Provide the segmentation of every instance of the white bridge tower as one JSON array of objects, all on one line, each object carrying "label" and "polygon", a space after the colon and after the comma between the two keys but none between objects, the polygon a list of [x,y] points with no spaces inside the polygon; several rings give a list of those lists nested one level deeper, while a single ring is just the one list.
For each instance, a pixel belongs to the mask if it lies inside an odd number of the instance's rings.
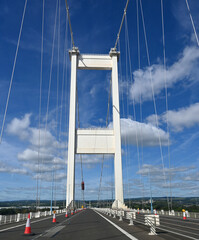
[{"label": "white bridge tower", "polygon": [[[75,193],[75,154],[114,154],[114,164],[115,186],[115,200],[111,208],[125,208],[123,194],[122,164],[121,151],[121,142],[120,119],[119,99],[118,78],[118,64],[119,52],[112,48],[109,55],[98,55],[80,54],[78,48],[74,47],[69,51],[71,62],[71,75],[70,98],[69,132],[68,149],[68,161],[67,180],[67,184],[66,207],[74,201]],[[113,114],[113,129],[76,129],[76,94],[77,72],[78,69],[101,70],[112,70],[112,92]]]}]

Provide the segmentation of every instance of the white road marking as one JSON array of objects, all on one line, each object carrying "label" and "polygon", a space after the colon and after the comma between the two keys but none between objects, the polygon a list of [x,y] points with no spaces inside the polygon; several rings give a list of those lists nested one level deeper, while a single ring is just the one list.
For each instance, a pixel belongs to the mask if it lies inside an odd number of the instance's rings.
[{"label": "white road marking", "polygon": [[48,230],[46,234],[43,235],[43,237],[49,237],[49,238],[54,236],[54,235],[60,231],[67,226],[58,226],[58,227]]},{"label": "white road marking", "polygon": [[102,215],[96,211],[94,210],[97,214],[98,214],[103,218],[106,220],[116,228],[130,239],[133,240],[138,240],[138,239],[134,237],[130,234],[120,227],[118,226],[114,223]]},{"label": "white road marking", "polygon": [[[176,235],[182,236],[187,238],[195,240],[199,240],[198,238],[191,237],[180,233],[176,232],[166,229],[158,227],[155,228],[162,230],[163,230],[163,231],[172,233]],[[171,229],[173,229],[172,227]],[[192,234],[194,234],[193,232]]]},{"label": "white road marking", "polygon": [[[172,223],[172,226],[177,226],[183,228],[188,228],[189,229],[198,231],[198,228],[193,228],[188,226],[176,224]],[[169,225],[170,223],[166,221],[162,220],[161,223],[161,225]]]}]

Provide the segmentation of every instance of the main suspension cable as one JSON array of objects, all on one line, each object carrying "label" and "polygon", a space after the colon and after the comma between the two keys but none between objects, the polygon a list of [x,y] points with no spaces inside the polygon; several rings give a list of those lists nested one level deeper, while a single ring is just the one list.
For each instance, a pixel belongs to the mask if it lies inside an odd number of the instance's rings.
[{"label": "main suspension cable", "polygon": [[67,0],[65,0],[67,15],[69,24],[71,36],[71,39],[73,47],[75,47],[73,35],[71,22],[70,18],[69,9],[68,5]]},{"label": "main suspension cable", "polygon": [[129,2],[129,0],[127,0],[123,15],[119,30],[118,35],[117,33],[117,37],[114,48],[116,51],[117,46],[120,36],[120,35],[122,28],[125,17]]}]

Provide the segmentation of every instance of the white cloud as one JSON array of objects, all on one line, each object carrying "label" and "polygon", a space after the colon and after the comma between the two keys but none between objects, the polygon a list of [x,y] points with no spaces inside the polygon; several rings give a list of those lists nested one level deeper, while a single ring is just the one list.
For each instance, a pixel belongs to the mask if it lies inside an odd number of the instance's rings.
[{"label": "white cloud", "polygon": [[184,176],[183,180],[188,181],[197,181],[198,183],[199,179],[199,172],[198,171],[196,172],[189,174],[191,175]]},{"label": "white cloud", "polygon": [[[150,164],[144,164],[141,169],[136,173],[139,174],[140,174],[144,176],[148,176],[150,174],[152,177],[157,176],[162,176],[163,174],[163,170],[162,166],[154,166]],[[190,170],[195,169],[195,166],[191,166],[187,167],[179,167],[173,168],[175,167],[170,168],[166,168],[166,166],[164,169],[165,173],[171,175],[169,174],[175,175],[173,174],[179,173],[186,172]]]},{"label": "white cloud", "polygon": [[[164,75],[165,73],[163,65],[159,64],[155,64],[151,66],[139,71],[138,70],[133,73],[134,81],[131,87],[130,91],[130,95],[133,100],[133,97],[137,103],[140,99],[140,93],[142,96],[142,101],[150,100],[152,99],[152,95],[151,80],[150,76],[152,76],[153,86],[154,91],[155,95],[160,94],[165,87]],[[199,70],[198,72],[199,55],[199,51],[198,47],[186,47],[177,62],[167,68],[166,72],[167,82],[167,87],[170,88],[174,86],[177,82],[182,81],[189,78],[189,81],[193,81],[193,80],[198,78]]]},{"label": "white cloud", "polygon": [[[160,195],[162,191],[162,193],[165,197],[165,187],[167,190],[167,195],[169,195],[170,188],[175,190],[171,190],[176,193],[175,194],[176,196],[183,191],[185,195],[186,194],[188,195],[190,194],[197,189],[198,174],[196,174],[196,167],[194,166],[187,166],[173,167],[169,169],[169,168],[165,167],[163,173],[163,169],[161,165],[158,165],[144,164],[138,172],[136,173],[142,175],[142,182],[146,177],[149,183],[151,182],[153,187],[153,192],[154,194],[154,189],[158,190],[156,194]],[[171,177],[171,183],[170,180],[170,175]]]},{"label": "white cloud", "polygon": [[[194,103],[196,104],[193,104],[188,107],[184,107],[177,110],[169,110],[166,114],[166,112],[159,116],[158,115],[158,120],[160,124],[162,123],[166,123],[167,121],[167,113],[168,115],[168,123],[172,130],[177,132],[181,131],[185,128],[189,128],[199,124],[199,103]],[[150,123],[154,125],[156,125],[155,119],[155,115],[150,115],[146,120]]]},{"label": "white cloud", "polygon": [[52,172],[54,169],[54,171],[62,169],[63,167],[59,165],[60,166],[54,165],[55,166],[50,165],[52,166],[41,164],[39,165],[39,169],[37,164],[26,163],[22,165],[27,168],[33,172],[36,173],[41,172],[43,173],[48,172]]},{"label": "white cloud", "polygon": [[12,122],[8,124],[7,128],[7,132],[12,135],[18,136],[20,139],[24,140],[28,138],[30,133],[29,133],[28,129],[30,125],[30,118],[31,114],[25,114],[25,116],[21,119],[15,118],[11,121]]},{"label": "white cloud", "polygon": [[28,175],[28,171],[26,169],[22,168],[18,168],[6,165],[2,163],[0,163],[0,172],[6,173],[19,174],[24,175]]},{"label": "white cloud", "polygon": [[[37,162],[38,160],[38,152],[31,149],[27,149],[25,150],[24,151],[24,152],[18,154],[18,159],[21,161],[33,162]],[[41,158],[43,162],[52,162],[53,158],[53,156],[49,154],[46,154],[40,153],[40,160]]]},{"label": "white cloud", "polygon": [[[181,108],[176,111],[174,110],[169,110],[168,113],[168,121],[170,126],[176,131],[181,131],[185,128],[189,128],[194,126],[195,125],[199,125],[199,103],[194,103],[196,104],[193,104],[188,107]],[[164,113],[161,117],[162,121],[165,122],[166,122],[166,113]]]},{"label": "white cloud", "polygon": [[[124,144],[126,140],[128,144],[132,144],[135,145],[137,144],[136,139],[136,133],[138,142],[139,145],[143,144],[143,146],[155,146],[159,145],[159,136],[161,141],[162,145],[168,145],[168,141],[169,135],[163,130],[152,125],[148,123],[142,123],[128,119],[121,118],[121,135],[122,141]],[[110,127],[112,126],[112,122],[109,126]]]},{"label": "white cloud", "polygon": [[[49,177],[46,181],[52,180],[51,173],[49,176],[49,172],[56,171],[56,174],[60,174],[66,164],[65,157],[66,159],[66,143],[62,142],[58,142],[49,130],[33,128],[30,126],[31,122],[30,120],[31,114],[25,114],[24,118],[19,119],[15,118],[8,124],[7,131],[9,134],[14,135],[18,137],[22,140],[29,142],[30,146],[23,151],[17,153],[17,158],[22,164],[25,169],[24,171],[28,172],[35,179],[35,173],[38,173],[38,159],[39,161],[39,168],[43,175],[47,174]],[[25,173],[22,170],[17,172],[23,174]],[[3,167],[0,171],[4,171]],[[43,180],[42,176],[39,177]],[[39,150],[39,156],[37,155]]]},{"label": "white cloud", "polygon": [[[94,167],[94,165],[98,163],[102,163],[102,160],[104,156],[104,160],[105,162],[109,157],[110,159],[110,155],[104,155],[103,157],[102,153],[101,155],[99,154],[100,155],[87,154],[89,155],[85,154],[87,155],[82,155],[82,163],[86,165],[89,168]],[[80,155],[75,155],[77,156],[76,159],[76,163],[81,163],[81,160]],[[112,155],[111,156],[112,158]]]},{"label": "white cloud", "polygon": [[49,130],[42,128],[41,129],[35,128],[31,128],[30,125],[31,121],[30,120],[31,114],[25,114],[25,116],[21,119],[15,118],[8,124],[7,128],[7,132],[12,135],[18,136],[20,139],[24,140],[28,140],[34,147],[38,147],[46,149],[53,148],[65,148],[66,144],[58,142]]},{"label": "white cloud", "polygon": [[[46,173],[41,173],[43,174],[38,174],[34,175],[33,179],[34,177],[34,179],[38,179],[48,182],[52,182],[52,174]],[[60,180],[66,179],[66,173],[60,172],[58,173],[56,173],[54,177],[54,181],[57,182],[62,181]]]},{"label": "white cloud", "polygon": [[[45,129],[39,129],[41,130],[34,128],[29,129],[31,130],[31,134],[30,143],[35,146],[37,147],[40,146],[40,147],[53,146],[56,141],[54,137],[52,135],[47,129],[45,132]],[[40,141],[39,138],[39,134],[40,136]]]}]

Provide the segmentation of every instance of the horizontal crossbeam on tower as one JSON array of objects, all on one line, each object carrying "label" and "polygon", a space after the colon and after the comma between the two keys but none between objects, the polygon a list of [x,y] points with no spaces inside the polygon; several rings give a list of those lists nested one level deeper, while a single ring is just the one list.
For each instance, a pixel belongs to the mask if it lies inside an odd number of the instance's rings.
[{"label": "horizontal crossbeam on tower", "polygon": [[113,130],[105,129],[78,129],[76,132],[76,153],[79,154],[114,154],[115,152],[115,143],[114,138],[115,140],[114,132]]},{"label": "horizontal crossbeam on tower", "polygon": [[78,69],[83,69],[100,70],[111,70],[112,68],[112,60],[110,56],[108,55],[98,55],[92,54],[94,55],[83,54],[78,56]]}]

